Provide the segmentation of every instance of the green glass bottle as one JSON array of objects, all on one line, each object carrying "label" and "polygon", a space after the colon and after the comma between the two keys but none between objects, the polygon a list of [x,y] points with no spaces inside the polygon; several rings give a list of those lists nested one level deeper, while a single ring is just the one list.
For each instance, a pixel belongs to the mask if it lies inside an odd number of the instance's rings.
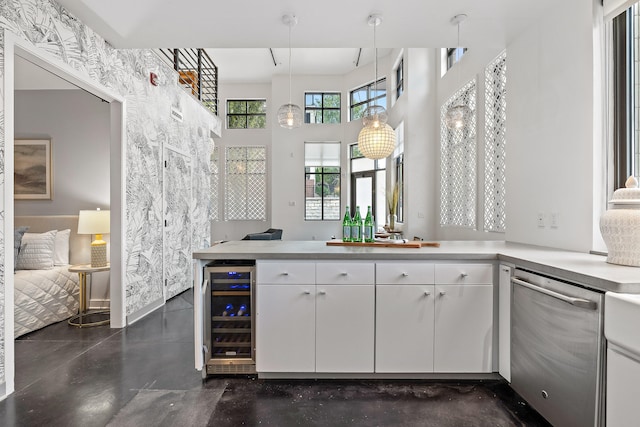
[{"label": "green glass bottle", "polygon": [[360,207],[356,205],[356,210],[354,214],[353,220],[351,224],[351,242],[362,242],[362,219],[360,213]]},{"label": "green glass bottle", "polygon": [[345,242],[350,242],[351,240],[351,218],[349,210],[349,206],[347,206],[346,209],[343,221],[343,232],[342,241]]},{"label": "green glass bottle", "polygon": [[364,242],[374,242],[374,229],[372,215],[371,210],[371,206],[368,206],[367,214],[364,221],[363,234]]}]

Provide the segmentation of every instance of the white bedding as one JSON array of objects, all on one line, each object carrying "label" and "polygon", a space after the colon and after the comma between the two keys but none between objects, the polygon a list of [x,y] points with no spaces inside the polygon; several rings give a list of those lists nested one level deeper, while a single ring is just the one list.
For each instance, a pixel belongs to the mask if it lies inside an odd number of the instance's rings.
[{"label": "white bedding", "polygon": [[19,270],[15,272],[14,300],[15,304],[15,338],[48,325],[68,318],[77,313],[79,302],[78,274],[68,272],[68,266],[59,266],[46,270]]}]

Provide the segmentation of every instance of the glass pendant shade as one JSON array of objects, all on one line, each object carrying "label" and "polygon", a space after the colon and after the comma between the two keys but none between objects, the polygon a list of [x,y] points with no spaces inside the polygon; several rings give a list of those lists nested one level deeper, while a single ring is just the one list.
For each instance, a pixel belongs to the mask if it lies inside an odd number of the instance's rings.
[{"label": "glass pendant shade", "polygon": [[289,103],[282,105],[278,110],[277,116],[279,125],[284,128],[291,129],[300,127],[303,121],[303,114],[301,108],[297,105],[291,103],[291,65],[292,61],[291,46],[291,28],[297,24],[297,18],[293,15],[284,15],[282,18],[282,22],[289,27]]},{"label": "glass pendant shade", "polygon": [[381,106],[377,105],[373,105],[368,107],[364,110],[362,118],[363,120],[363,126],[367,126],[367,125],[376,121],[380,123],[387,123],[388,116],[385,108]]},{"label": "glass pendant shade", "polygon": [[296,128],[301,126],[303,119],[303,114],[301,108],[297,105],[288,103],[290,104],[283,104],[278,110],[277,114],[279,125],[284,128],[291,129]]},{"label": "glass pendant shade", "polygon": [[465,126],[466,123],[468,123],[473,113],[471,109],[466,105],[461,104],[457,104],[449,108],[446,112],[445,116],[445,120],[446,126],[450,129],[459,129]]},{"label": "glass pendant shade", "polygon": [[366,125],[362,128],[358,136],[358,150],[367,158],[376,160],[388,157],[394,151],[396,144],[396,136],[395,132],[388,124],[377,121],[373,121]]}]

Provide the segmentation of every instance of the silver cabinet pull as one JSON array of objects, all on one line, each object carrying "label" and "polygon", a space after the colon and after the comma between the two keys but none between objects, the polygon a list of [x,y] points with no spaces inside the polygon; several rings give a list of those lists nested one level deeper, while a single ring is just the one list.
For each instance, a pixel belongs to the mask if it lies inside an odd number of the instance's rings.
[{"label": "silver cabinet pull", "polygon": [[410,275],[408,273],[404,272],[402,274],[403,277],[407,277]]},{"label": "silver cabinet pull", "polygon": [[538,286],[518,278],[512,276],[511,282],[541,293],[557,299],[577,307],[593,310],[596,310],[598,306],[597,302],[588,300],[586,299],[573,297]]},{"label": "silver cabinet pull", "polygon": [[446,291],[441,291],[439,292],[440,296],[442,296],[446,295]]},{"label": "silver cabinet pull", "polygon": [[506,273],[510,273],[511,271],[511,269],[509,268],[503,268],[502,271]]},{"label": "silver cabinet pull", "polygon": [[309,290],[305,290],[304,293],[305,295],[309,295],[311,292]]},{"label": "silver cabinet pull", "polygon": [[282,273],[283,276],[288,276],[289,274],[289,273],[285,271],[285,272]]},{"label": "silver cabinet pull", "polygon": [[326,291],[324,290],[320,290],[319,293],[321,295],[325,295],[326,293]]},{"label": "silver cabinet pull", "polygon": [[431,292],[427,291],[424,291],[424,295],[427,296],[431,295]]},{"label": "silver cabinet pull", "polygon": [[346,276],[349,274],[347,272],[343,272],[342,271],[341,276]]},{"label": "silver cabinet pull", "polygon": [[460,275],[461,278],[465,278],[468,277],[468,274],[464,272],[463,271]]}]

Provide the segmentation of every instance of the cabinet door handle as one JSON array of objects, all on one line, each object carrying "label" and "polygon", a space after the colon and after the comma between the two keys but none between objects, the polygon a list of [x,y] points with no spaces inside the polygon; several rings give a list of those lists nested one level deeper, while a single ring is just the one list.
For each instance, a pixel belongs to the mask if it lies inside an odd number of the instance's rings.
[{"label": "cabinet door handle", "polygon": [[404,272],[402,274],[403,277],[407,277],[410,275],[408,273]]},{"label": "cabinet door handle", "polygon": [[341,276],[348,276],[348,273],[347,272],[343,272],[342,271]]},{"label": "cabinet door handle", "polygon": [[309,290],[305,290],[303,293],[306,295],[310,295],[311,292]]},{"label": "cabinet door handle", "polygon": [[289,274],[289,273],[285,271],[285,272],[280,273],[284,276],[288,276]]},{"label": "cabinet door handle", "polygon": [[503,268],[502,271],[506,273],[510,273],[511,271],[511,269],[509,268]]},{"label": "cabinet door handle", "polygon": [[326,293],[326,291],[324,290],[320,290],[319,293],[321,295],[325,295]]},{"label": "cabinet door handle", "polygon": [[442,296],[446,295],[446,291],[441,291],[439,292],[440,296]]},{"label": "cabinet door handle", "polygon": [[427,296],[431,295],[431,292],[427,291],[424,291],[424,295]]},{"label": "cabinet door handle", "polygon": [[461,279],[462,278],[466,278],[468,275],[467,273],[463,272],[460,274]]}]

